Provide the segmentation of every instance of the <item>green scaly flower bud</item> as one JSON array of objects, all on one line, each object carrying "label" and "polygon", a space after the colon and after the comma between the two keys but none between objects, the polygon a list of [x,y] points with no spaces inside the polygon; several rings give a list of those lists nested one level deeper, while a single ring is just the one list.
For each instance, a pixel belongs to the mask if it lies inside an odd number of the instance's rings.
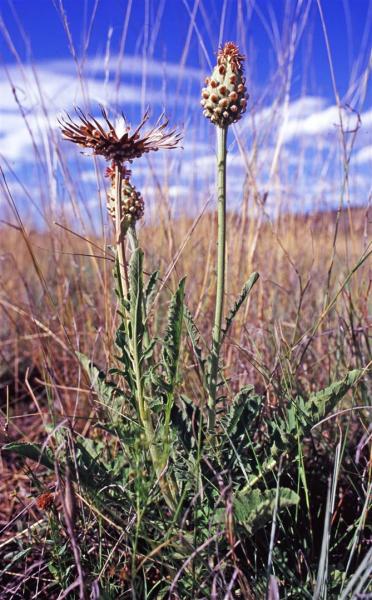
[{"label": "green scaly flower bud", "polygon": [[248,97],[245,85],[245,79],[243,75],[243,66],[244,56],[240,54],[239,49],[235,43],[231,42],[227,42],[219,51],[217,57],[217,64],[214,69],[210,78],[206,78],[206,87],[202,89],[202,97],[201,104],[203,108],[203,115],[210,119],[212,123],[222,128],[238,121],[246,109]]},{"label": "green scaly flower bud", "polygon": [[[121,199],[122,205],[121,209],[122,217],[122,227],[121,229],[124,236],[127,231],[129,226],[133,224],[144,215],[144,201],[141,195],[131,183],[128,176],[122,180],[122,190]],[[115,181],[113,180],[107,195],[107,210],[115,223],[115,208],[116,198]]]}]

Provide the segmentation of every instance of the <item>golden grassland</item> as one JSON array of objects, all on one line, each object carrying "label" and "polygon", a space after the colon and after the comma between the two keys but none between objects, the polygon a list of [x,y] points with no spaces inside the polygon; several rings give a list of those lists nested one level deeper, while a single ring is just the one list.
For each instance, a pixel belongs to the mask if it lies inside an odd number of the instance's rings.
[{"label": "golden grassland", "polygon": [[[232,305],[244,282],[253,271],[260,272],[260,279],[229,336],[224,358],[226,373],[233,385],[249,381],[270,390],[270,376],[275,370],[290,379],[296,372],[304,389],[320,387],[359,359],[368,362],[365,349],[368,332],[369,265],[367,260],[344,287],[345,281],[365,250],[368,240],[368,212],[364,208],[339,213],[328,212],[305,215],[283,214],[277,221],[250,219],[244,212],[240,215],[230,214],[228,220],[228,261],[225,309]],[[64,404],[75,403],[74,394],[64,392],[63,387],[80,386],[73,351],[79,348],[104,367],[112,354],[115,325],[115,299],[112,292],[112,256],[107,248],[108,240],[93,239],[85,241],[58,227],[48,233],[26,232],[4,227],[0,236],[1,272],[1,342],[2,372],[20,387],[24,386],[23,376],[26,368],[44,372],[47,363],[52,370],[53,383],[61,387]],[[145,268],[148,273],[159,268],[163,290],[159,295],[153,317],[153,326],[160,330],[168,299],[167,288],[173,289],[180,277],[187,275],[186,296],[205,341],[209,342],[215,283],[214,263],[216,222],[213,215],[205,214],[193,221],[185,216],[172,221],[162,214],[159,224],[143,226],[139,231],[140,243],[145,251]],[[336,221],[339,229],[335,240]]]},{"label": "golden grassland", "polygon": [[[368,245],[369,214],[364,208],[338,213],[332,211],[305,215],[283,214],[275,222],[267,218],[251,219],[246,212],[228,215],[228,260],[225,313],[252,271],[258,271],[261,277],[231,330],[224,351],[224,374],[232,389],[252,382],[260,392],[266,394],[268,411],[290,392],[318,390],[353,367],[365,367],[370,359],[368,301],[370,285],[368,260],[347,280]],[[70,417],[75,429],[94,436],[94,423],[99,416],[99,408],[74,355],[76,349],[83,351],[105,370],[112,362],[116,324],[115,297],[112,291],[112,256],[108,248],[109,238],[84,240],[59,227],[43,233],[3,226],[0,234],[1,278],[0,311],[0,346],[1,442],[12,440],[39,441],[46,438],[45,426],[54,414],[55,425]],[[174,289],[180,277],[187,275],[186,294],[187,304],[193,312],[206,344],[210,342],[210,325],[213,320],[216,222],[213,214],[205,214],[193,220],[186,215],[172,221],[167,210],[160,210],[157,225],[143,225],[139,230],[140,242],[145,251],[145,271],[160,269],[162,289],[156,303],[151,326],[161,334],[169,297],[168,289]],[[32,487],[22,462],[1,458],[0,516],[2,525],[7,524],[38,491]],[[191,349],[184,346],[186,368],[181,377],[181,385],[192,401],[199,402]],[[7,536],[15,532],[14,527],[9,528]],[[331,420],[328,435],[332,432]]]}]

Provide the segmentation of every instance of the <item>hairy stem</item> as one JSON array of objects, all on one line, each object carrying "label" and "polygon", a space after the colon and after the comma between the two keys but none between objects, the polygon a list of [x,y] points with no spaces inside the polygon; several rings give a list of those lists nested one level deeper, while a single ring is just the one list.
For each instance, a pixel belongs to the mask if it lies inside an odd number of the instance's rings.
[{"label": "hairy stem", "polygon": [[128,273],[125,251],[125,236],[122,230],[122,222],[123,218],[122,211],[122,175],[121,170],[117,164],[115,167],[115,227],[116,237],[117,255],[120,277],[120,288],[123,299],[127,294],[129,288]]},{"label": "hairy stem", "polygon": [[226,155],[227,127],[217,127],[217,181],[218,225],[217,256],[217,283],[216,294],[215,315],[212,336],[212,343],[211,366],[209,385],[208,412],[208,432],[213,433],[215,429],[216,408],[215,410],[216,400],[217,386],[222,324],[225,281],[226,239]]}]

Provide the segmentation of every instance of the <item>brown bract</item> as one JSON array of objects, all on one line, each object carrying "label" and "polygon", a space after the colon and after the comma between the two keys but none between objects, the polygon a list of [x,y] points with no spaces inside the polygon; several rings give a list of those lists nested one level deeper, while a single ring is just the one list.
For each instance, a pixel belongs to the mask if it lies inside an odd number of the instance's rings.
[{"label": "brown bract", "polygon": [[135,131],[130,133],[131,128],[123,114],[122,132],[118,131],[109,119],[106,110],[101,106],[102,115],[107,127],[103,127],[93,116],[84,114],[80,108],[75,109],[79,120],[75,121],[68,115],[60,121],[63,136],[68,140],[83,147],[92,149],[94,154],[103,156],[107,160],[111,160],[117,165],[141,157],[143,154],[161,149],[172,149],[177,147],[181,139],[181,134],[175,129],[167,131],[168,120],[161,117],[153,128],[141,135],[141,129],[150,117],[147,111]]}]

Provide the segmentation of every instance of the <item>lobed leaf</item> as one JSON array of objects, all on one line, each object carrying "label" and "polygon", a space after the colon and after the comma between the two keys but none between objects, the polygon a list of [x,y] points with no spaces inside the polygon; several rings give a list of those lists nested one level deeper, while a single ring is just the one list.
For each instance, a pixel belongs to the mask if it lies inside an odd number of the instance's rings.
[{"label": "lobed leaf", "polygon": [[[274,488],[266,490],[254,489],[247,492],[238,492],[233,499],[234,515],[236,520],[239,524],[244,525],[252,534],[271,521],[274,511],[276,503],[276,498],[277,490]],[[300,499],[297,493],[288,488],[280,488],[279,495],[279,510],[296,505]]]},{"label": "lobed leaf", "polygon": [[259,278],[259,274],[254,271],[244,285],[238,297],[233,306],[226,317],[226,321],[225,326],[222,332],[222,342],[227,334],[237,313],[248,296],[251,290]]},{"label": "lobed leaf", "polygon": [[180,282],[176,292],[172,297],[168,312],[168,323],[164,338],[162,357],[167,374],[169,383],[173,388],[174,386],[177,374],[181,342],[182,328],[184,312],[184,295],[185,277]]},{"label": "lobed leaf", "polygon": [[129,266],[130,301],[130,313],[131,331],[133,343],[137,346],[137,351],[140,356],[141,347],[144,330],[143,315],[143,251],[137,247],[132,254]]},{"label": "lobed leaf", "polygon": [[97,367],[87,356],[79,352],[75,352],[82,366],[89,377],[90,383],[92,388],[96,393],[100,401],[105,405],[110,406],[114,395],[118,394],[123,395],[122,391],[117,388],[114,383],[106,381],[106,374]]}]

